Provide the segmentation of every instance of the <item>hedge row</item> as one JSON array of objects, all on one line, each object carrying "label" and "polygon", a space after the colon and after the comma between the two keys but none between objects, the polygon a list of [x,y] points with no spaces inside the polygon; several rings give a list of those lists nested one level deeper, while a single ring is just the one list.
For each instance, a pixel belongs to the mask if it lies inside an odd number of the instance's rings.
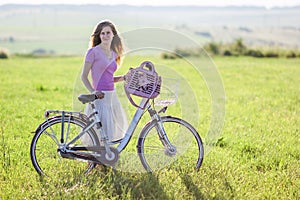
[{"label": "hedge row", "polygon": [[262,57],[271,58],[284,57],[289,58],[293,58],[300,57],[300,51],[298,50],[289,50],[274,48],[275,49],[267,48],[269,49],[257,48],[258,49],[249,48],[243,43],[242,39],[237,39],[232,43],[226,44],[211,42],[205,44],[203,48],[196,48],[175,49],[173,53],[165,53],[167,52],[162,53],[162,58],[167,59],[174,59],[178,57],[182,57],[201,56],[203,53],[203,49],[210,55],[229,56],[249,56],[259,58],[264,58]]}]

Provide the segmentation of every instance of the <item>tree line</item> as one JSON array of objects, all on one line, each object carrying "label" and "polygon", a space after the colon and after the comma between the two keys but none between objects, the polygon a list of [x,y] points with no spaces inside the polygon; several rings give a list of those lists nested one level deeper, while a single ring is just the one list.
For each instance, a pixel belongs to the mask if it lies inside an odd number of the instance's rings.
[{"label": "tree line", "polygon": [[178,57],[194,57],[203,55],[203,50],[205,50],[209,55],[214,56],[249,56],[259,58],[279,58],[277,57],[295,58],[300,57],[300,51],[298,50],[285,49],[276,47],[272,48],[271,47],[265,48],[262,47],[258,48],[252,48],[248,47],[244,44],[243,39],[240,38],[235,40],[231,43],[224,44],[220,42],[212,42],[206,43],[203,47],[195,48],[177,48],[172,52],[165,52],[161,54],[163,59],[175,59]]}]

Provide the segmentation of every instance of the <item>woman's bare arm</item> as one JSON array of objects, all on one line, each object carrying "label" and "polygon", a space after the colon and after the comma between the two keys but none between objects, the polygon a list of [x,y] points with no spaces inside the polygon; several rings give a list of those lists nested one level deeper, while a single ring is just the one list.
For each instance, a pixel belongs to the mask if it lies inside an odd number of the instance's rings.
[{"label": "woman's bare arm", "polygon": [[125,80],[124,76],[115,76],[114,78],[114,82],[124,81]]},{"label": "woman's bare arm", "polygon": [[90,93],[94,92],[94,89],[91,84],[88,78],[88,76],[92,66],[92,64],[88,62],[85,62],[84,65],[81,76],[81,79],[86,88],[90,91]]}]

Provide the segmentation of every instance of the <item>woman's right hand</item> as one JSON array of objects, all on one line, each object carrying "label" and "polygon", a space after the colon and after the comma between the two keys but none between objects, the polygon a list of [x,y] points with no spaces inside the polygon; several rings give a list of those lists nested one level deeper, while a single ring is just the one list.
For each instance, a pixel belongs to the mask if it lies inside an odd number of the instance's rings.
[{"label": "woman's right hand", "polygon": [[94,94],[95,94],[98,99],[100,99],[104,98],[105,94],[101,91],[95,91],[91,93]]}]

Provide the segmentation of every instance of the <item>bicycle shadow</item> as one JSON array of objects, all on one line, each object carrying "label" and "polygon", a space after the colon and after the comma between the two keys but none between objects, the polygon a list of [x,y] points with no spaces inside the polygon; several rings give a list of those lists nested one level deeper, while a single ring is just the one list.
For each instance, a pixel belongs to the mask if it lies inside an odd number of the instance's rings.
[{"label": "bicycle shadow", "polygon": [[[64,179],[55,183],[58,185],[64,185],[59,190],[61,192],[71,192],[75,189],[81,186],[87,187],[90,192],[95,193],[92,195],[99,197],[99,188],[104,189],[104,194],[108,194],[107,198],[113,197],[117,197],[119,199],[161,199],[166,200],[173,199],[177,199],[175,195],[168,191],[168,186],[161,184],[159,178],[160,174],[146,173],[135,174],[133,173],[119,171],[115,171],[109,168],[102,168],[101,170],[97,169],[92,173],[87,176],[70,176],[70,179]],[[199,199],[199,200],[207,198],[207,194],[205,195],[200,191],[199,186],[196,185],[190,175],[182,173],[178,173],[178,179],[181,179],[184,186],[178,189],[187,191],[190,195],[189,199]],[[49,180],[45,179],[46,180],[40,179],[40,183],[46,191],[53,191],[49,188]],[[53,185],[52,179],[50,181]]]},{"label": "bicycle shadow", "polygon": [[187,190],[192,194],[195,199],[200,199],[198,200],[204,199],[205,199],[205,198],[204,194],[200,191],[198,186],[194,184],[193,180],[192,180],[191,176],[190,176],[186,174],[181,174],[180,177],[185,185]]},{"label": "bicycle shadow", "polygon": [[[117,195],[121,195],[122,192],[124,192],[124,186],[124,182],[126,186],[131,189],[131,194],[133,199],[162,199],[166,200],[171,199],[176,199],[175,195],[169,196],[167,195],[164,188],[161,186],[158,176],[151,173],[143,174],[139,174],[137,179],[135,174],[132,178],[128,178],[128,174],[124,176],[121,172],[120,174],[116,173],[115,175],[114,186],[118,192],[121,192]],[[182,173],[178,174],[185,186],[184,190],[188,190],[191,195],[191,199],[206,199],[208,195],[205,195],[200,191],[199,186],[196,185],[190,175]]]},{"label": "bicycle shadow", "polygon": [[154,175],[151,173],[133,174],[121,172],[114,172],[114,181],[113,181],[116,192],[119,196],[123,196],[124,194],[125,193],[130,192],[131,198],[134,199],[162,199],[166,200],[170,199],[174,199],[174,196],[171,197],[167,195],[162,186],[160,185],[158,177]]}]

